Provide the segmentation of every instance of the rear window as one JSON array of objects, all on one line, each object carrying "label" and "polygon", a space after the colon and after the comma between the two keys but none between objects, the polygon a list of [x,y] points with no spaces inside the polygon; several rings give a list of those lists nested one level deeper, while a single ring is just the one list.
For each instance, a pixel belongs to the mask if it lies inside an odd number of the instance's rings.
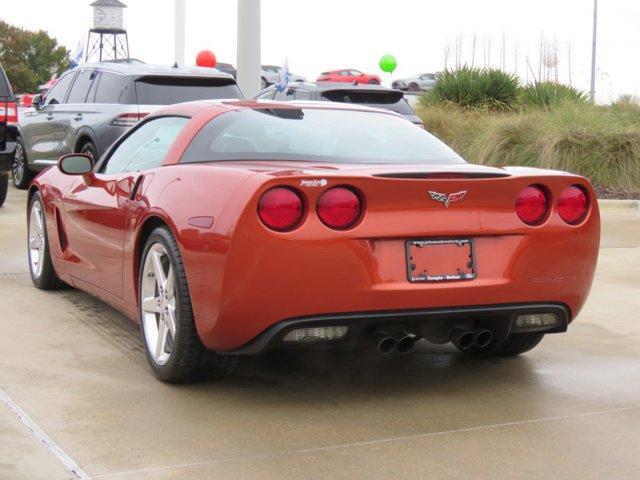
[{"label": "rear window", "polygon": [[371,91],[335,90],[322,93],[322,97],[327,100],[342,103],[353,103],[378,108],[384,108],[403,115],[413,115],[415,114],[401,93],[396,92],[378,91]]},{"label": "rear window", "polygon": [[237,86],[232,79],[222,78],[201,78],[189,77],[185,78],[175,77],[145,77],[136,81],[136,92],[138,104],[143,105],[166,105],[197,100],[212,99],[236,99],[241,98],[241,94]]},{"label": "rear window", "polygon": [[400,117],[386,113],[312,108],[267,108],[237,110],[224,113],[213,119],[197,134],[183,156],[182,163],[240,160],[284,160],[318,162],[357,163],[375,163],[450,164],[465,163],[456,153],[435,137]]}]

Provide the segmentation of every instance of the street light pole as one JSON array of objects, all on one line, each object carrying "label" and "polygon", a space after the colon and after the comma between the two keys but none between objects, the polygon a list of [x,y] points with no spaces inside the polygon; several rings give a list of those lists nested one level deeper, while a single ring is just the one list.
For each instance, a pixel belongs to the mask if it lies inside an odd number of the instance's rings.
[{"label": "street light pole", "polygon": [[261,90],[261,27],[260,0],[238,0],[237,23],[237,82],[245,96],[249,98],[254,96]]},{"label": "street light pole", "polygon": [[183,67],[185,66],[185,25],[186,20],[185,9],[185,0],[174,0],[174,61],[178,66]]},{"label": "street light pole", "polygon": [[592,49],[591,75],[590,98],[593,103],[595,103],[595,95],[596,73],[596,49],[597,27],[597,20],[598,0],[594,0],[593,26]]}]

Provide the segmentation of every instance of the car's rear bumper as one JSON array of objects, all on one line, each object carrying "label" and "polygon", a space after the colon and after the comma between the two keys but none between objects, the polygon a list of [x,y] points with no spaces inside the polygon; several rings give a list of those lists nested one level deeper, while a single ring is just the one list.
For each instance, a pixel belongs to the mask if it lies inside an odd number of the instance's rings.
[{"label": "car's rear bumper", "polygon": [[10,171],[13,160],[16,147],[16,143],[15,138],[10,139],[8,137],[5,143],[0,142],[0,173],[4,174]]},{"label": "car's rear bumper", "polygon": [[8,125],[3,122],[0,126],[0,173],[5,173],[10,171],[16,146],[17,130],[16,126],[12,124]]},{"label": "car's rear bumper", "polygon": [[[568,310],[567,323],[577,316],[587,297],[594,277],[599,245],[599,213],[595,201],[581,224],[569,226],[553,211],[543,225],[530,227],[519,221],[508,201],[529,183],[542,182],[556,195],[568,184],[582,182],[578,177],[558,176],[480,180],[472,184],[477,206],[468,201],[449,209],[423,200],[429,187],[421,182],[353,178],[346,182],[368,193],[366,215],[357,227],[346,231],[332,231],[323,225],[312,210],[321,189],[305,189],[311,211],[299,228],[291,232],[272,232],[262,225],[256,213],[258,194],[247,204],[230,204],[216,220],[216,231],[201,237],[189,229],[181,244],[198,333],[206,348],[220,352],[236,351],[283,321],[338,315],[355,315],[354,322],[368,322],[366,312],[428,311],[432,309],[456,309],[471,306],[493,308],[497,305],[551,304],[564,306]],[[407,241],[472,239],[476,278],[423,281],[407,278],[411,263],[407,255]],[[450,179],[445,191],[454,192],[464,187]],[[408,199],[416,199],[416,207],[398,204]],[[242,187],[253,190],[251,183],[247,181]]]},{"label": "car's rear bumper", "polygon": [[[554,333],[565,332],[571,318],[569,309],[565,305],[550,303],[533,303],[529,304],[476,306],[467,307],[369,312],[312,316],[281,321],[265,330],[250,342],[237,349],[225,353],[242,355],[251,354],[259,354],[269,350],[293,348],[327,348],[350,349],[367,339],[376,331],[383,330],[392,333],[399,331],[406,331],[420,338],[436,339],[436,343],[444,343],[448,341],[453,330],[457,328],[490,328],[498,338],[503,338],[512,333],[538,331],[536,332]],[[348,327],[346,335],[338,340],[310,342],[290,342],[283,340],[286,335],[296,329],[326,327],[344,327]],[[515,325],[519,315],[553,313],[557,315],[558,323],[552,326],[523,329]]]}]

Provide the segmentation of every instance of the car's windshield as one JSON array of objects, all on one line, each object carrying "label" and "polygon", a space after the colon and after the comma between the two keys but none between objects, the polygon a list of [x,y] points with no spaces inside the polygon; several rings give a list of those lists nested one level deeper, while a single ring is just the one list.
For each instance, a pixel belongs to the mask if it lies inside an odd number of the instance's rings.
[{"label": "car's windshield", "polygon": [[309,108],[279,108],[275,109],[250,109],[230,111],[211,120],[195,137],[182,158],[182,163],[237,160],[288,160],[318,162],[359,163],[390,163],[441,164],[465,163],[456,153],[435,137],[404,119],[393,114],[373,112]]}]

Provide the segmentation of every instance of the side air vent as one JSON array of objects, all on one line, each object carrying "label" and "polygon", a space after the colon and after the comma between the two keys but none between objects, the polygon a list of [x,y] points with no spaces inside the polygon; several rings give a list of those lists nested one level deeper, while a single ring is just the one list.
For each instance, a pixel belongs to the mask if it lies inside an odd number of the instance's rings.
[{"label": "side air vent", "polygon": [[62,251],[66,250],[68,243],[67,236],[63,225],[61,219],[60,213],[58,208],[54,206],[55,210],[55,217],[57,228],[60,246]]}]

